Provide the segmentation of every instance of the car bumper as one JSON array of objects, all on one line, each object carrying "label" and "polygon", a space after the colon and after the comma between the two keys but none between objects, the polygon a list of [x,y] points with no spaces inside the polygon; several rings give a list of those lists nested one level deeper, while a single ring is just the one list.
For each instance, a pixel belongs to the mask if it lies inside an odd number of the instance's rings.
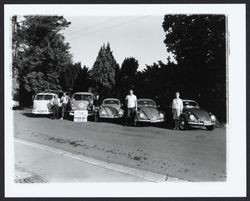
[{"label": "car bumper", "polygon": [[215,122],[211,121],[206,121],[208,122],[188,122],[188,125],[193,126],[211,126],[215,125]]},{"label": "car bumper", "polygon": [[54,113],[50,110],[45,110],[33,109],[32,112],[34,114],[51,114]]},{"label": "car bumper", "polygon": [[109,116],[103,115],[99,115],[100,118],[113,119],[121,118],[124,116],[118,115]]},{"label": "car bumper", "polygon": [[153,123],[160,123],[165,121],[165,119],[149,120],[150,119],[138,119],[138,122]]},{"label": "car bumper", "polygon": [[[92,111],[88,111],[88,116],[93,116],[94,114],[94,112]],[[74,116],[74,111],[72,109],[69,114],[69,115]]]}]

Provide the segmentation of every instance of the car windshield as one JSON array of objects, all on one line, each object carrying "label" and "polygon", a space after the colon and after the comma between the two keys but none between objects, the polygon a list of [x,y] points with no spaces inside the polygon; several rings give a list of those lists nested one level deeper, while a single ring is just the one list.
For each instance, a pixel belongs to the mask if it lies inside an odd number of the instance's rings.
[{"label": "car windshield", "polygon": [[77,101],[81,100],[80,101],[84,100],[88,101],[91,100],[92,96],[91,95],[83,94],[74,94],[73,97],[74,100],[79,100]]},{"label": "car windshield", "polygon": [[35,99],[36,100],[51,100],[53,97],[53,95],[48,95],[40,94],[36,96]]},{"label": "car windshield", "polygon": [[197,102],[193,101],[183,101],[183,106],[186,108],[199,108],[199,106]]},{"label": "car windshield", "polygon": [[35,100],[43,100],[44,95],[36,95]]},{"label": "car windshield", "polygon": [[118,100],[114,100],[108,99],[109,100],[104,100],[103,103],[105,105],[120,105],[120,104]]},{"label": "car windshield", "polygon": [[51,100],[53,97],[53,95],[44,95],[44,100]]},{"label": "car windshield", "polygon": [[138,100],[137,104],[139,105],[137,106],[143,106],[156,107],[156,103],[152,100]]}]

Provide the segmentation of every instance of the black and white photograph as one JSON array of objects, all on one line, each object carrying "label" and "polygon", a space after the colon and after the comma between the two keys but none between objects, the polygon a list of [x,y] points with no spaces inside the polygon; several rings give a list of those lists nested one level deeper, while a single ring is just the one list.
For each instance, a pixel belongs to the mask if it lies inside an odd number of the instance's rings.
[{"label": "black and white photograph", "polygon": [[[244,195],[246,177],[245,166],[245,100],[239,98],[244,96],[245,46],[244,35],[244,5],[183,5],[128,5],[124,6],[114,5],[40,5],[5,5],[5,104],[5,129],[5,154],[9,150],[6,165],[5,181],[10,196],[59,196],[70,195],[77,196],[88,195],[97,196],[102,195],[143,196],[142,191],[147,195],[181,196],[217,195]],[[85,186],[96,190],[74,193]],[[149,187],[155,183],[159,186]],[[197,192],[195,188],[203,189]],[[235,189],[229,190],[239,184]],[[216,187],[218,191],[211,190]]]}]

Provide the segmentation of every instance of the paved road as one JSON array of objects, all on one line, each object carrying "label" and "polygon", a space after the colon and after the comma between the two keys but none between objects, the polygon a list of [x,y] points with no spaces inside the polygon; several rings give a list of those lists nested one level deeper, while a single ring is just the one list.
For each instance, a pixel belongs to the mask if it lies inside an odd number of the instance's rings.
[{"label": "paved road", "polygon": [[121,173],[104,168],[81,161],[77,160],[71,158],[57,153],[42,149],[38,147],[31,146],[24,142],[16,140],[15,145],[15,154],[16,162],[15,166],[16,172],[16,182],[25,183],[25,182],[29,183],[56,182],[97,182],[144,182],[147,181],[133,176]]},{"label": "paved road", "polygon": [[132,127],[126,127],[113,123],[107,123],[103,122],[97,123],[92,122],[82,123],[76,123],[66,120],[54,120],[44,117],[33,117],[30,113],[31,109],[22,111],[14,111],[14,130],[16,138],[23,139],[47,145],[78,154],[89,156],[104,161],[163,174],[185,180],[192,181],[224,181],[226,178],[226,128],[217,128],[213,131],[209,131],[201,129],[196,129],[185,131],[176,131],[164,128],[148,126],[136,128]]}]

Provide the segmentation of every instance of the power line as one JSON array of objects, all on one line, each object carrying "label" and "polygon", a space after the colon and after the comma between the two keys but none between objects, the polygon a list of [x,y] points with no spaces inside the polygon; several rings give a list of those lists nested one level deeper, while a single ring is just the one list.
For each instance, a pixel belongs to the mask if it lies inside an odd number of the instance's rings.
[{"label": "power line", "polygon": [[105,30],[113,28],[119,26],[126,24],[131,23],[135,21],[137,21],[145,18],[149,16],[145,16],[143,17],[142,17],[131,20],[121,23],[106,27],[102,29],[100,29],[96,31],[91,32],[78,36],[70,38],[69,39],[69,40],[73,40],[81,37],[86,36],[97,33],[102,31],[106,31]]},{"label": "power line", "polygon": [[122,16],[118,16],[120,17],[116,17],[108,20],[103,21],[98,23],[84,28],[74,31],[68,33],[68,34],[72,34],[83,31],[84,30],[86,30],[94,27],[99,25],[114,21],[119,19],[123,17]]}]

